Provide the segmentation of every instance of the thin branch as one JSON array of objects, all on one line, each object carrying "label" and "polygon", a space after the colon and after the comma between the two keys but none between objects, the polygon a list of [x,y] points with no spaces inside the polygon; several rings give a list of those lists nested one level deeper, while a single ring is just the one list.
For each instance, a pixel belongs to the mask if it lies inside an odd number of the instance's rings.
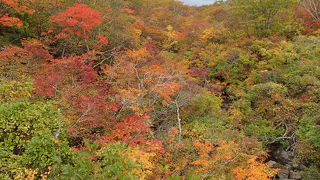
[{"label": "thin branch", "polygon": [[58,109],[58,115],[59,123],[58,121],[59,125],[58,123],[58,129],[56,133],[55,134],[55,138],[58,138],[61,132],[62,128],[62,124],[61,111],[59,107]]},{"label": "thin branch", "polygon": [[87,116],[90,114],[88,113],[92,110],[92,106],[93,105],[89,104],[88,105],[86,112],[81,115],[77,120],[73,126],[70,128],[73,128],[81,122],[82,122],[82,119]]},{"label": "thin branch", "polygon": [[178,139],[178,144],[181,144],[181,140],[182,128],[181,124],[180,111],[180,107],[178,103],[178,99],[177,101],[178,98],[176,98],[175,102],[176,106],[176,110],[178,123],[179,132]]},{"label": "thin branch", "polygon": [[107,60],[111,59],[112,57],[113,56],[108,56],[110,57],[105,58],[101,61],[92,67],[95,68],[103,63]]}]

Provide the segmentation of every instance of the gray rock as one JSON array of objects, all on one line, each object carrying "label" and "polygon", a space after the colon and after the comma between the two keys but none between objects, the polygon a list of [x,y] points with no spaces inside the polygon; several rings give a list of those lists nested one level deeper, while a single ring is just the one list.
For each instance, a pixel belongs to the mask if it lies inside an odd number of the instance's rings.
[{"label": "gray rock", "polygon": [[288,178],[290,173],[290,171],[286,169],[281,169],[277,175],[279,178],[280,179]]},{"label": "gray rock", "polygon": [[300,172],[290,171],[289,178],[294,179],[301,179],[302,177]]},{"label": "gray rock", "polygon": [[299,169],[299,164],[291,162],[292,163],[289,163],[293,170],[294,169]]},{"label": "gray rock", "polygon": [[284,165],[285,169],[291,169],[292,167],[290,161],[289,163]]},{"label": "gray rock", "polygon": [[274,160],[277,161],[279,163],[284,164],[282,165],[286,164],[292,160],[293,156],[292,152],[287,151],[282,147],[280,147],[278,148],[271,153],[272,157],[276,159]]},{"label": "gray rock", "polygon": [[289,153],[283,150],[284,151],[281,151],[279,155],[280,155],[280,159],[281,157],[284,161],[285,160],[289,161],[290,160],[290,156]]}]

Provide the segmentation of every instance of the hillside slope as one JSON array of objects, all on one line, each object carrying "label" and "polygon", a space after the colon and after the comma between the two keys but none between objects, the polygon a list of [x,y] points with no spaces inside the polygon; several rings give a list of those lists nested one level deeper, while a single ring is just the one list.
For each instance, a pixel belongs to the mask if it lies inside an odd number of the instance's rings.
[{"label": "hillside slope", "polygon": [[169,0],[46,0],[1,0],[0,5],[0,179],[234,179],[238,180],[297,179],[320,179],[320,34],[320,4],[318,0],[231,0],[200,7],[189,7],[179,1]]}]

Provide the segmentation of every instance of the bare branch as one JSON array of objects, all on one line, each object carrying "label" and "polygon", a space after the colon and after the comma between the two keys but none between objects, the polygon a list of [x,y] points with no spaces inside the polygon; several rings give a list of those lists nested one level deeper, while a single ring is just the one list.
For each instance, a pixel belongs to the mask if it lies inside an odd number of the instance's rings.
[{"label": "bare branch", "polygon": [[178,101],[178,97],[175,99],[176,109],[178,124],[179,133],[178,138],[178,144],[181,144],[181,140],[182,128],[181,124],[180,111],[180,107]]}]

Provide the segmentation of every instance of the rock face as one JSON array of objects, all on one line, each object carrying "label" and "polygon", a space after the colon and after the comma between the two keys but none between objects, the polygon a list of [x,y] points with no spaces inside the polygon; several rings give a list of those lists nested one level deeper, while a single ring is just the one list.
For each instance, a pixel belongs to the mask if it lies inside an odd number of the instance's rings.
[{"label": "rock face", "polygon": [[272,150],[272,151],[270,154],[272,160],[268,161],[267,163],[271,165],[273,168],[277,168],[279,169],[279,173],[276,175],[275,179],[282,180],[298,180],[302,179],[302,177],[300,171],[301,170],[298,164],[297,164],[293,162],[294,156],[293,152],[287,151],[281,146],[278,147]]},{"label": "rock face", "polygon": [[300,172],[290,171],[289,178],[292,179],[301,179],[302,177]]},{"label": "rock face", "polygon": [[283,165],[287,164],[287,163],[291,162],[291,161],[294,157],[293,153],[289,151],[287,151],[282,147],[280,145],[280,147],[271,152],[271,156],[275,159],[275,161]]},{"label": "rock face", "polygon": [[281,169],[277,175],[278,178],[281,179],[287,179],[289,177],[290,171],[287,169]]},{"label": "rock face", "polygon": [[302,179],[302,177],[300,171],[293,167],[294,166],[284,165],[286,166],[282,165],[276,164],[272,167],[276,167],[280,169],[279,173],[277,174],[275,178],[279,180],[298,180]]}]

